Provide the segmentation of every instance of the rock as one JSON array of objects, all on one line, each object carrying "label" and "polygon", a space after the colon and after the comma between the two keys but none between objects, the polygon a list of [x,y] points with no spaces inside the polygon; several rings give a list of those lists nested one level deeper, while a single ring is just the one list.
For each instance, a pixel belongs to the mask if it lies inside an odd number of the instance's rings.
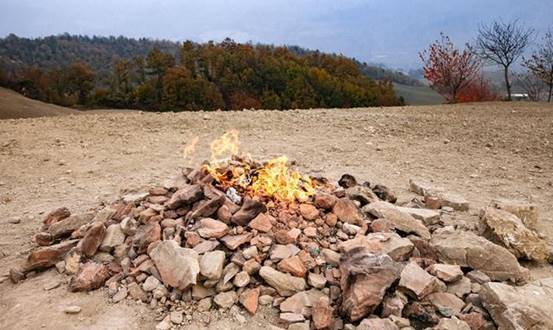
[{"label": "rock", "polygon": [[71,249],[77,245],[78,240],[68,240],[54,245],[43,247],[38,248],[32,251],[29,255],[24,266],[24,272],[28,272],[32,270],[49,268],[64,258],[64,257]]},{"label": "rock", "polygon": [[354,224],[363,225],[364,219],[363,215],[357,206],[350,199],[344,198],[340,198],[335,204],[333,208],[333,213],[337,216],[340,221],[347,223]]},{"label": "rock", "polygon": [[314,198],[314,205],[318,208],[320,208],[326,210],[331,210],[334,206],[336,204],[337,198],[334,196],[330,194],[324,193],[317,193]]},{"label": "rock", "polygon": [[161,240],[161,227],[158,222],[149,222],[148,224],[139,226],[133,239],[133,244],[136,248],[138,253],[144,253],[147,249],[150,244],[157,241]]},{"label": "rock", "polygon": [[96,289],[101,287],[109,277],[109,272],[108,268],[104,265],[89,261],[82,266],[77,274],[72,277],[69,286],[69,290],[73,292],[80,291],[88,291]]},{"label": "rock", "polygon": [[496,199],[491,201],[490,206],[499,209],[504,210],[517,216],[523,223],[526,227],[532,230],[536,230],[538,222],[539,217],[538,210],[535,204],[530,203],[526,202],[513,200],[503,199]]},{"label": "rock", "polygon": [[182,324],[184,321],[183,312],[181,311],[172,311],[170,314],[170,319],[173,324]]},{"label": "rock", "polygon": [[304,279],[292,276],[288,274],[282,273],[268,266],[264,266],[260,269],[259,274],[265,281],[268,284],[272,287],[277,290],[280,295],[285,297],[290,296],[297,292],[305,290],[306,283]]},{"label": "rock", "polygon": [[328,328],[332,325],[333,321],[332,315],[333,311],[329,304],[328,299],[322,298],[317,301],[313,306],[312,311],[312,316],[313,324],[315,329],[324,329]]},{"label": "rock", "polygon": [[245,262],[243,266],[243,270],[247,272],[250,275],[256,274],[259,270],[261,267],[261,265],[254,259],[250,259]]},{"label": "rock", "polygon": [[78,272],[80,268],[80,264],[81,262],[82,256],[79,252],[74,249],[70,251],[70,252],[66,254],[64,262],[65,273],[70,274],[74,274]]},{"label": "rock", "polygon": [[449,264],[456,264],[462,267],[469,267],[483,272],[494,280],[500,281],[511,280],[516,282],[525,281],[529,275],[528,270],[520,266],[515,256],[506,249],[487,240],[471,232],[463,231],[457,231],[447,227],[435,232],[430,242],[431,246],[435,249],[441,262]]},{"label": "rock", "polygon": [[228,292],[223,292],[218,294],[214,297],[214,301],[216,305],[217,305],[221,308],[226,309],[230,308],[238,299],[238,298],[235,291],[226,291]]},{"label": "rock", "polygon": [[407,297],[400,293],[396,291],[393,296],[386,296],[382,303],[382,317],[388,317],[394,315],[400,317],[402,314],[403,309],[407,301]]},{"label": "rock", "polygon": [[302,217],[306,220],[314,220],[318,218],[319,218],[319,212],[317,208],[313,205],[311,204],[307,204],[303,203],[305,204],[300,204],[299,209],[299,211]]},{"label": "rock", "polygon": [[202,218],[209,217],[215,214],[220,207],[222,206],[225,201],[225,196],[219,196],[219,197],[207,200],[201,200],[189,216],[190,219],[197,219]]},{"label": "rock", "polygon": [[549,256],[549,249],[546,241],[540,238],[537,233],[526,228],[521,220],[515,215],[506,211],[490,207],[486,207],[480,214],[480,219],[484,228],[483,235],[489,238],[493,241],[499,243],[505,247],[518,258],[522,258],[542,262],[546,262]]},{"label": "rock", "polygon": [[439,330],[469,330],[471,329],[467,323],[463,321],[456,318],[450,318],[452,319],[445,318],[441,318],[439,324],[432,329]]},{"label": "rock", "polygon": [[46,246],[51,245],[54,239],[52,235],[50,233],[44,232],[39,232],[33,236],[34,241],[40,246]]},{"label": "rock", "polygon": [[349,235],[355,235],[359,232],[361,228],[358,226],[347,223],[344,223],[342,226],[341,230],[345,233]]},{"label": "rock", "polygon": [[439,287],[439,283],[437,279],[429,274],[423,269],[414,262],[411,262],[406,265],[401,273],[400,279],[399,286],[400,287],[406,290],[408,294],[412,295],[420,300],[429,294],[436,291]]},{"label": "rock", "polygon": [[125,235],[129,236],[133,236],[136,233],[138,225],[137,221],[130,217],[126,217],[121,221],[120,225],[121,229]]},{"label": "rock", "polygon": [[245,259],[247,260],[257,257],[259,254],[257,247],[254,245],[252,246],[251,246],[242,250],[242,254]]},{"label": "rock", "polygon": [[273,303],[274,298],[272,296],[268,295],[261,295],[259,298],[259,303],[262,305],[269,305]]},{"label": "rock", "polygon": [[172,326],[170,320],[170,316],[167,316],[164,320],[160,322],[156,325],[155,330],[170,330]]},{"label": "rock", "polygon": [[491,281],[490,277],[483,273],[483,272],[476,270],[475,270],[468,272],[466,275],[470,280],[480,284],[483,284]]},{"label": "rock", "polygon": [[493,320],[497,325],[499,329],[553,329],[553,294],[553,278],[550,277],[536,281],[520,287],[515,287],[502,283],[490,282],[483,285],[480,294],[483,305],[490,314]]},{"label": "rock", "polygon": [[[306,322],[299,323],[295,323],[291,324],[288,326],[288,330],[310,330],[310,326],[309,321],[304,321]],[[273,330],[279,330],[280,328],[276,329],[270,329]]]},{"label": "rock", "polygon": [[220,246],[220,243],[216,240],[206,240],[194,246],[193,250],[197,252],[200,255],[210,251],[216,250],[215,249]]},{"label": "rock", "polygon": [[268,215],[264,213],[261,213],[255,217],[249,224],[249,227],[253,229],[257,230],[260,232],[269,232],[272,228],[272,223]]},{"label": "rock", "polygon": [[105,236],[100,246],[100,250],[106,252],[110,252],[116,247],[122,244],[125,239],[125,235],[121,228],[120,224],[114,224],[109,226],[106,230]]},{"label": "rock", "polygon": [[356,248],[344,254],[340,263],[341,281],[340,281],[343,299],[340,311],[353,321],[356,321],[361,319],[372,312],[381,302],[387,289],[395,282],[399,275],[400,271],[400,265],[395,262],[387,254],[376,254],[372,253],[366,248]]},{"label": "rock", "polygon": [[366,186],[356,186],[345,189],[345,196],[351,200],[358,201],[362,206],[370,203],[379,201],[378,196],[372,191],[370,187]]},{"label": "rock", "polygon": [[436,186],[431,183],[430,182],[418,179],[410,179],[410,190],[422,196],[429,197],[433,197],[438,199],[439,203],[442,207],[444,206],[451,207],[456,210],[465,211],[469,209],[469,203],[460,195],[456,193],[446,191],[444,188]]},{"label": "rock", "polygon": [[421,220],[426,226],[433,225],[439,223],[440,219],[440,213],[437,211],[429,209],[416,208],[402,207],[397,208],[402,212],[409,214],[416,219]]},{"label": "rock", "polygon": [[207,239],[214,238],[218,239],[224,237],[229,231],[228,225],[221,221],[208,218],[202,218],[199,223],[200,226],[198,230],[198,234],[202,237]]},{"label": "rock", "polygon": [[299,292],[290,297],[286,299],[281,303],[279,307],[281,312],[289,312],[294,313],[301,314],[307,317],[312,316],[312,308],[319,299],[324,299],[328,300],[328,296],[323,293],[319,290],[311,289],[312,290]]},{"label": "rock", "polygon": [[113,303],[117,303],[123,300],[127,297],[128,293],[128,291],[126,287],[121,287],[117,292],[112,298]]},{"label": "rock", "polygon": [[376,184],[372,189],[372,190],[379,199],[390,202],[391,203],[396,203],[397,199],[396,195],[387,187],[383,185],[379,184]]},{"label": "rock", "polygon": [[212,306],[212,299],[210,298],[206,298],[202,299],[198,302],[197,309],[200,311],[206,312],[210,310]]},{"label": "rock", "polygon": [[255,218],[259,214],[267,211],[265,204],[257,200],[249,198],[245,198],[242,207],[231,217],[231,222],[237,225],[243,226],[247,226],[251,220]]},{"label": "rock", "polygon": [[157,278],[153,276],[149,276],[144,282],[142,285],[142,287],[145,291],[150,292],[155,290],[161,283]]},{"label": "rock", "polygon": [[247,286],[250,282],[250,278],[249,274],[245,271],[240,271],[242,272],[237,273],[234,278],[233,281],[234,286],[241,288]]},{"label": "rock", "polygon": [[147,302],[148,298],[146,293],[138,283],[134,282],[133,282],[129,284],[128,284],[127,288],[128,290],[128,294],[135,300],[139,300],[143,302]]},{"label": "rock", "polygon": [[238,235],[228,235],[219,240],[227,247],[227,248],[231,250],[235,250],[240,246],[250,241],[253,236],[251,233],[247,232],[246,233]]},{"label": "rock", "polygon": [[485,329],[486,327],[486,321],[481,313],[475,312],[471,312],[473,313],[463,314],[459,315],[459,319],[466,322],[469,326],[471,330],[478,330]]},{"label": "rock", "polygon": [[337,266],[340,264],[341,254],[337,252],[333,251],[329,249],[322,249],[321,253],[326,263],[330,265]]},{"label": "rock", "polygon": [[377,330],[375,329],[382,330],[399,330],[399,328],[394,322],[387,318],[386,319],[374,318],[367,318],[362,321],[356,329],[357,330]]},{"label": "rock", "polygon": [[223,268],[225,264],[225,252],[221,251],[211,251],[206,253],[200,257],[200,273],[206,278],[212,280],[216,280],[220,279],[223,274]]},{"label": "rock", "polygon": [[92,257],[96,252],[100,246],[104,238],[105,232],[106,234],[106,229],[103,223],[99,222],[95,222],[88,230],[83,238],[79,243],[79,249],[84,255],[88,257]]},{"label": "rock", "polygon": [[81,307],[76,305],[71,305],[73,306],[68,306],[63,309],[64,313],[69,314],[77,314],[81,312]]},{"label": "rock", "polygon": [[172,209],[176,209],[181,206],[186,205],[190,205],[199,200],[203,198],[204,194],[203,195],[203,190],[200,185],[186,185],[186,186],[178,190],[174,193],[166,204],[167,208]]},{"label": "rock", "polygon": [[472,288],[471,282],[468,278],[464,277],[461,278],[461,279],[455,282],[451,283],[447,286],[447,292],[455,295],[459,297],[460,298],[462,298],[471,292],[471,286]]},{"label": "rock", "polygon": [[190,286],[196,284],[198,274],[200,273],[200,269],[198,261],[199,256],[194,250],[186,248],[182,248],[174,241],[170,240],[161,242],[148,254],[154,262],[164,284],[181,290],[185,290]]},{"label": "rock", "polygon": [[240,296],[239,301],[242,305],[251,315],[255,315],[256,312],[258,307],[258,301],[260,293],[260,289],[261,288],[257,287],[256,288],[245,290]]},{"label": "rock", "polygon": [[364,237],[360,236],[357,237],[339,244],[339,250],[346,252],[357,247],[366,247],[370,252],[377,253],[386,253],[395,261],[400,261],[407,260],[414,248],[414,244],[409,239],[400,237],[399,235],[393,232],[385,233],[380,232],[378,233],[371,233]]},{"label": "rock", "polygon": [[464,275],[459,265],[437,264],[433,264],[427,269],[429,273],[437,277],[445,282],[454,282],[462,278]]},{"label": "rock", "polygon": [[294,276],[300,277],[304,277],[304,276],[307,271],[307,269],[298,256],[294,256],[282,260],[278,265],[279,270],[289,273]]},{"label": "rock", "polygon": [[208,297],[213,296],[217,293],[216,292],[214,288],[207,288],[204,286],[199,284],[197,285],[192,286],[192,298],[196,300],[200,300],[205,298]]},{"label": "rock", "polygon": [[68,208],[65,207],[61,207],[51,212],[44,218],[43,223],[46,230],[51,224],[52,224],[60,221],[70,216],[71,214]]},{"label": "rock", "polygon": [[413,233],[425,239],[430,239],[430,233],[421,221],[416,219],[409,214],[401,211],[395,205],[382,201],[378,201],[364,206],[362,210],[378,218],[383,218],[391,222],[396,229],[405,233]]},{"label": "rock", "polygon": [[353,176],[349,174],[343,174],[339,180],[338,182],[339,186],[345,189],[347,189],[355,186],[358,184],[354,176]]},{"label": "rock", "polygon": [[424,300],[428,301],[438,309],[442,315],[449,317],[460,313],[462,309],[465,305],[464,301],[457,297],[456,295],[444,292],[436,292],[428,295]]},{"label": "rock", "polygon": [[327,282],[327,279],[323,276],[319,274],[313,273],[309,273],[308,276],[308,284],[315,288],[320,289],[324,288]]},{"label": "rock", "polygon": [[47,232],[51,234],[54,239],[55,239],[70,235],[72,232],[78,229],[82,226],[88,224],[94,217],[94,212],[88,212],[81,214],[73,215],[66,218],[57,222],[51,224],[48,228]]},{"label": "rock", "polygon": [[13,217],[8,219],[8,223],[13,224],[19,224],[21,222],[21,218],[19,217]]},{"label": "rock", "polygon": [[288,323],[292,323],[301,322],[305,320],[304,316],[300,314],[292,313],[280,313],[279,317],[281,321]]}]

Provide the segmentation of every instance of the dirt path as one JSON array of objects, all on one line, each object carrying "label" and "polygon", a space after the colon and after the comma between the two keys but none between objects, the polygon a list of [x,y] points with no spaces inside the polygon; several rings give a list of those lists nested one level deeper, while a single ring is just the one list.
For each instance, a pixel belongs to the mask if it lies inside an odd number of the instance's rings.
[{"label": "dirt path", "polygon": [[[429,178],[464,195],[472,205],[467,218],[474,218],[480,208],[496,197],[520,198],[534,202],[539,206],[541,218],[540,230],[553,244],[553,106],[542,104],[498,104],[337,110],[186,113],[112,113],[0,121],[0,240],[0,276],[33,246],[31,240],[45,212],[60,206],[66,206],[77,212],[114,199],[124,190],[139,190],[160,183],[174,174],[179,166],[186,165],[181,149],[196,135],[200,139],[192,163],[197,164],[208,156],[208,142],[233,127],[241,131],[242,150],[261,158],[284,154],[297,161],[300,168],[308,173],[337,179],[342,173],[351,173],[360,179],[386,184],[399,194],[401,202],[412,197],[407,191],[409,177]],[[0,329],[150,328],[154,326],[153,314],[148,308],[131,303],[110,304],[102,291],[86,294],[69,294],[64,285],[48,292],[42,287],[59,276],[54,270],[15,286],[7,281],[0,284]],[[243,325],[231,319],[213,324],[212,328],[259,328],[268,313],[259,313],[256,318]],[[552,266],[531,266],[534,278],[552,275]],[[61,311],[66,304],[79,304],[84,311],[77,315],[65,315]],[[19,224],[8,223],[13,216],[22,218]]]}]

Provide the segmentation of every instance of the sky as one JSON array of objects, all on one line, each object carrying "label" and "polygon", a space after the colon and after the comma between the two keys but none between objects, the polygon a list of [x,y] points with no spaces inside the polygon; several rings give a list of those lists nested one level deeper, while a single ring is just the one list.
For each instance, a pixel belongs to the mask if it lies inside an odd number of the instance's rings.
[{"label": "sky", "polygon": [[370,63],[380,63],[392,68],[410,69],[420,67],[418,53],[443,32],[449,35],[455,43],[461,45],[474,39],[479,25],[498,20],[508,20],[517,19],[541,33],[553,26],[553,0],[279,0],[86,0],[0,0],[0,37],[11,33],[25,37],[37,37],[65,33],[87,35],[142,37],[179,41],[190,40],[201,42],[212,40],[219,41],[228,37],[240,42],[249,42],[282,45],[296,45],[307,48],[342,54]]}]

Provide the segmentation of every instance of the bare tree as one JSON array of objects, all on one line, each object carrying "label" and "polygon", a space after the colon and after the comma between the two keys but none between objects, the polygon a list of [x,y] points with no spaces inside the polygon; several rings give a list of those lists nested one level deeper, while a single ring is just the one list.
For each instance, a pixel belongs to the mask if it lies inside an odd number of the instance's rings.
[{"label": "bare tree", "polygon": [[529,59],[524,61],[524,66],[528,68],[533,74],[547,85],[549,89],[548,94],[548,102],[551,102],[553,90],[553,34],[551,30],[546,33],[542,43]]},{"label": "bare tree", "polygon": [[544,91],[545,86],[543,82],[538,78],[530,71],[525,73],[517,74],[516,77],[516,81],[517,85],[521,87],[528,95],[529,99],[532,101],[539,101],[542,99],[542,95]]},{"label": "bare tree", "polygon": [[509,70],[512,64],[519,59],[530,42],[534,33],[533,29],[524,26],[517,20],[506,23],[501,21],[497,21],[490,25],[481,25],[479,29],[479,34],[476,43],[482,57],[486,60],[502,66],[504,70],[505,82],[508,100],[511,101],[511,83],[509,79]]}]

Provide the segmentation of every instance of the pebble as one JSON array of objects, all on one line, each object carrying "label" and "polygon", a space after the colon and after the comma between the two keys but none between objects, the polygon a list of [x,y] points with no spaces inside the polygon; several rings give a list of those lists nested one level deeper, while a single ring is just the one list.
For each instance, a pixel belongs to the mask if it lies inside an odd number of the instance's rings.
[{"label": "pebble", "polygon": [[55,281],[53,281],[44,285],[44,290],[48,291],[56,288],[60,286],[61,285],[61,281],[57,280]]},{"label": "pebble", "polygon": [[11,224],[19,224],[21,222],[21,218],[19,217],[15,217],[11,218],[7,221]]},{"label": "pebble", "polygon": [[64,308],[64,313],[69,314],[77,314],[81,312],[81,307],[79,306],[74,305],[72,306],[68,306]]}]

